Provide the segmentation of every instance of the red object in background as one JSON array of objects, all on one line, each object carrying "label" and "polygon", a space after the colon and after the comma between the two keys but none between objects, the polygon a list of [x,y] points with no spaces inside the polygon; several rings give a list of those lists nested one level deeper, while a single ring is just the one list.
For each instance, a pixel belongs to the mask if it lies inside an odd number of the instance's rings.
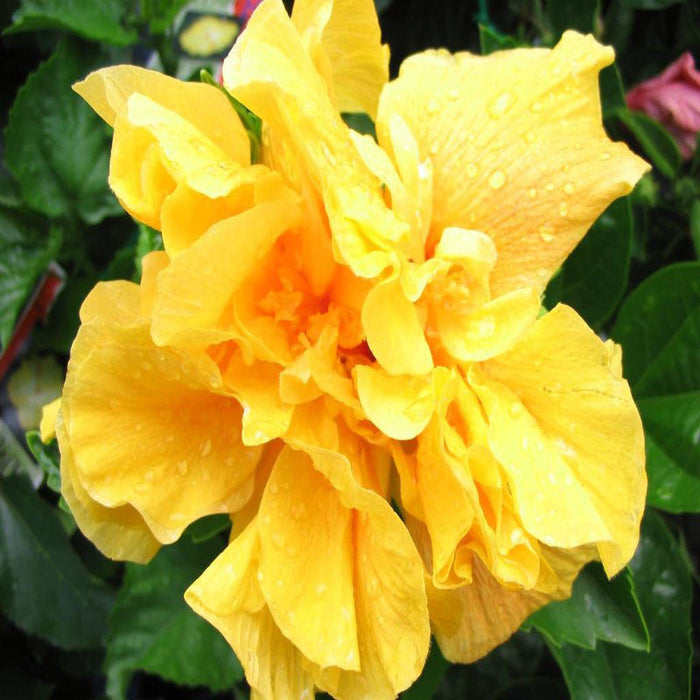
[{"label": "red object in background", "polygon": [[686,159],[690,158],[695,150],[697,135],[700,130],[700,73],[695,67],[693,57],[688,51],[657,76],[641,83],[627,94],[627,104],[630,109],[643,112],[664,125],[674,138],[680,150],[682,156]]},{"label": "red object in background", "polygon": [[242,28],[243,28],[254,11],[262,0],[236,0],[233,4],[233,12],[234,16],[242,20]]},{"label": "red object in background", "polygon": [[65,278],[65,272],[55,263],[51,263],[37,284],[34,291],[19,317],[7,346],[0,356],[0,381],[4,377],[17,355],[22,345],[30,333],[37,320],[45,320],[59,292],[63,286]]}]

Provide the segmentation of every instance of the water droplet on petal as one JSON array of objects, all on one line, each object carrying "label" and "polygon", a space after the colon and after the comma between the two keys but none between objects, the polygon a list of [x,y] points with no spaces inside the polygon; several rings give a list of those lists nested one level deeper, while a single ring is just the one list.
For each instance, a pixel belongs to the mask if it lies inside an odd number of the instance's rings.
[{"label": "water droplet on petal", "polygon": [[564,192],[567,194],[572,194],[574,191],[574,186],[572,182],[566,182],[563,187]]},{"label": "water droplet on petal", "polygon": [[256,575],[257,580],[260,582],[262,582],[264,578],[263,572],[262,571],[258,571]]},{"label": "water droplet on petal", "polygon": [[529,143],[533,143],[535,140],[535,136],[533,132],[527,132],[525,136],[526,141]]},{"label": "water droplet on petal", "polygon": [[426,109],[429,114],[436,114],[440,110],[440,106],[436,99],[430,99],[426,105]]},{"label": "water droplet on petal", "polygon": [[277,483],[272,482],[274,483],[270,483],[268,488],[269,488],[270,493],[273,495],[277,494],[279,490]]},{"label": "water droplet on petal", "polygon": [[200,452],[202,457],[206,457],[211,451],[212,446],[211,441],[212,440],[208,439],[202,444]]},{"label": "water droplet on petal", "polygon": [[460,94],[458,89],[457,88],[453,88],[449,90],[448,95],[448,96],[450,100],[454,100],[458,99],[459,95]]},{"label": "water droplet on petal", "polygon": [[538,101],[534,101],[531,106],[531,110],[536,113],[538,113],[542,112],[542,104]]},{"label": "water droplet on petal", "polygon": [[503,116],[513,103],[513,97],[511,93],[507,92],[503,92],[492,102],[489,108],[489,111],[492,117],[499,118]]},{"label": "water droplet on petal", "polygon": [[271,537],[273,543],[276,547],[281,548],[285,546],[285,540],[282,534],[278,532],[274,532]]},{"label": "water droplet on petal", "polygon": [[543,242],[550,242],[554,239],[554,235],[552,227],[545,225],[540,227],[539,232],[540,237]]},{"label": "water droplet on petal", "polygon": [[435,141],[429,146],[429,151],[431,155],[435,155],[438,153],[439,149],[439,145],[437,141]]},{"label": "water droplet on petal", "polygon": [[537,196],[537,191],[535,188],[531,188],[530,190],[529,188],[528,194],[529,198],[534,200]]},{"label": "water droplet on petal", "polygon": [[568,214],[568,205],[564,202],[562,202],[559,207],[559,212],[562,217],[566,217]]},{"label": "water droplet on petal", "polygon": [[523,408],[521,404],[517,402],[515,402],[511,405],[509,413],[512,418],[516,418],[523,414]]},{"label": "water droplet on petal", "polygon": [[182,460],[177,463],[176,468],[178,473],[182,476],[183,476],[187,473],[188,469],[188,465],[186,460]]},{"label": "water droplet on petal", "polygon": [[491,188],[495,190],[500,189],[504,185],[506,181],[506,177],[504,173],[499,170],[494,171],[489,180],[489,184]]},{"label": "water droplet on petal", "polygon": [[473,163],[471,163],[467,165],[466,169],[466,173],[468,177],[473,178],[477,175],[478,171],[478,167]]},{"label": "water droplet on petal", "polygon": [[601,160],[607,160],[611,158],[611,154],[608,152],[606,151],[601,154]]},{"label": "water droplet on petal", "polygon": [[322,596],[326,593],[327,588],[326,584],[322,583],[316,587],[316,593],[318,596]]},{"label": "water droplet on petal", "polygon": [[526,435],[522,437],[521,446],[524,451],[528,451],[527,450],[529,446],[529,439],[527,435]]}]

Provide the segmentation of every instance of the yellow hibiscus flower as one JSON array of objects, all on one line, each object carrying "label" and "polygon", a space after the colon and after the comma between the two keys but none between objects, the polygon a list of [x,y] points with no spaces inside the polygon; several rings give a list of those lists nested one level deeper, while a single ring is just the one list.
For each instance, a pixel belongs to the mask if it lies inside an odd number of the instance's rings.
[{"label": "yellow hibiscus flower", "polygon": [[[74,87],[114,129],[109,183],[129,214],[162,232],[165,250],[144,257],[142,281],[100,283],[85,300],[61,401],[48,409],[41,433],[59,437],[63,493],[81,529],[107,556],[145,562],[199,517],[220,511],[233,517],[230,544],[185,594],[190,605],[223,633],[240,659],[253,690],[261,698],[303,698],[320,688],[338,698],[391,698],[410,685],[422,670],[432,630],[446,658],[464,663],[477,659],[508,637],[534,608],[570,594],[572,581],[585,562],[599,559],[611,577],[625,565],[636,548],[646,488],[642,425],[622,373],[619,347],[601,340],[565,305],[541,315],[540,296],[550,277],[609,203],[629,191],[648,166],[621,144],[610,142],[602,129],[597,76],[614,54],[590,37],[568,32],[555,48],[498,52],[487,57],[431,51],[408,58],[392,83],[372,0],[298,0],[289,18],[279,0],[263,1],[222,67],[225,89],[263,120],[262,162],[251,163],[248,136],[226,95],[211,85],[184,83],[137,67],[121,66],[99,70]],[[340,119],[343,111],[363,111],[375,119],[377,139],[355,133]]]}]

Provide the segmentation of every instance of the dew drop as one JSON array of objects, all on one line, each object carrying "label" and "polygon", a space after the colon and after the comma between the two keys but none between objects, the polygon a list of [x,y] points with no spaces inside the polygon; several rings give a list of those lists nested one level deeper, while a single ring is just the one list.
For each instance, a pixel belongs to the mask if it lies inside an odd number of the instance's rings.
[{"label": "dew drop", "polygon": [[534,366],[537,367],[541,367],[543,363],[542,359],[538,357],[534,361]]},{"label": "dew drop", "polygon": [[429,151],[431,155],[435,155],[438,153],[439,149],[439,145],[437,141],[435,141],[429,146]]},{"label": "dew drop", "polygon": [[153,470],[148,470],[144,475],[145,480],[149,482],[153,481],[155,476]]},{"label": "dew drop", "polygon": [[491,104],[489,108],[490,115],[495,118],[501,118],[513,103],[513,97],[511,93],[505,92],[499,95]]},{"label": "dew drop", "polygon": [[555,475],[551,472],[547,474],[547,478],[550,484],[555,485],[557,480]]},{"label": "dew drop", "polygon": [[574,191],[574,186],[572,182],[566,182],[563,187],[564,192],[567,194],[572,194]]},{"label": "dew drop", "polygon": [[257,580],[260,582],[262,582],[264,578],[263,572],[262,571],[258,571],[256,575]]},{"label": "dew drop", "polygon": [[273,495],[277,494],[279,490],[279,485],[278,487],[277,483],[273,482],[274,483],[270,483],[268,488],[269,488],[270,493]]},{"label": "dew drop", "polygon": [[285,540],[282,534],[278,532],[273,532],[271,538],[273,543],[276,547],[281,548],[285,546]]},{"label": "dew drop", "polygon": [[141,483],[136,486],[136,490],[138,493],[142,493],[148,490],[149,486],[147,485],[149,484]]},{"label": "dew drop", "polygon": [[176,468],[178,473],[182,476],[183,476],[187,473],[188,469],[188,465],[186,460],[182,460],[177,462]]},{"label": "dew drop", "polygon": [[573,433],[576,432],[577,428],[577,426],[575,422],[570,422],[568,428],[569,432]]},{"label": "dew drop", "polygon": [[453,88],[449,90],[448,95],[449,99],[452,100],[457,100],[460,94],[458,89],[457,88]]},{"label": "dew drop", "polygon": [[468,177],[473,178],[477,175],[478,171],[478,167],[473,163],[471,163],[467,165],[466,169],[466,173]]},{"label": "dew drop", "polygon": [[534,200],[537,196],[537,191],[535,188],[531,188],[530,190],[529,188],[528,194],[529,198]]},{"label": "dew drop", "polygon": [[568,214],[568,205],[564,202],[562,202],[559,207],[559,212],[562,217],[566,217]]},{"label": "dew drop", "polygon": [[499,170],[494,171],[489,180],[489,184],[492,189],[497,190],[501,188],[505,184],[506,180],[505,174]]},{"label": "dew drop", "polygon": [[545,189],[550,192],[554,190],[554,184],[550,182],[546,185]]},{"label": "dew drop", "polygon": [[529,446],[529,439],[527,435],[526,435],[522,437],[521,445],[523,450],[526,452]]},{"label": "dew drop", "polygon": [[531,106],[531,110],[536,113],[538,113],[542,112],[542,104],[538,101],[534,101]]},{"label": "dew drop", "polygon": [[495,331],[495,320],[491,317],[486,317],[480,321],[477,326],[478,333],[480,337],[485,338],[489,337],[493,335]]},{"label": "dew drop", "polygon": [[606,151],[601,154],[601,160],[607,160],[611,158],[611,154],[608,152]]},{"label": "dew drop", "polygon": [[521,541],[523,533],[521,529],[516,527],[511,531],[510,540],[512,545],[516,545]]},{"label": "dew drop", "polygon": [[516,418],[523,414],[523,408],[521,404],[515,401],[511,406],[509,411],[511,418]]},{"label": "dew drop", "polygon": [[434,99],[430,99],[426,105],[426,109],[429,114],[436,114],[440,109],[440,104]]},{"label": "dew drop", "polygon": [[319,596],[323,596],[327,590],[327,588],[326,584],[322,583],[316,587],[316,594]]},{"label": "dew drop", "polygon": [[548,270],[545,268],[539,268],[537,271],[537,275],[542,278],[546,278],[549,274]]},{"label": "dew drop", "polygon": [[535,140],[535,136],[533,132],[527,132],[525,136],[526,141],[529,143],[533,143]]},{"label": "dew drop", "polygon": [[551,228],[544,226],[540,228],[539,233],[540,237],[543,242],[550,242],[554,239],[554,235]]},{"label": "dew drop", "polygon": [[202,444],[200,452],[202,457],[206,457],[211,451],[212,446],[211,441],[212,440],[208,439]]}]

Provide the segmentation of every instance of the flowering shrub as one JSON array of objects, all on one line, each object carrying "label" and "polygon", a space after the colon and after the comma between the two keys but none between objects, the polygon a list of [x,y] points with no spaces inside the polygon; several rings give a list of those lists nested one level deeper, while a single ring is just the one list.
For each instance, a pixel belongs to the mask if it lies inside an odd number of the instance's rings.
[{"label": "flowering shrub", "polygon": [[[76,526],[110,560],[129,561],[110,619],[91,632],[91,618],[106,619],[111,586],[73,575],[87,591],[78,646],[59,622],[24,621],[21,628],[73,648],[95,648],[107,628],[107,693],[124,697],[132,670],[141,669],[180,683],[224,690],[237,678],[231,646],[255,698],[309,698],[320,690],[338,698],[392,698],[429,678],[445,661],[474,665],[522,627],[543,633],[573,694],[584,692],[572,669],[590,663],[595,688],[619,686],[633,697],[632,668],[642,675],[660,634],[657,578],[668,581],[677,620],[689,620],[688,574],[674,538],[652,512],[641,526],[646,503],[669,510],[699,510],[696,486],[683,465],[694,434],[694,375],[675,364],[691,355],[697,326],[687,321],[700,300],[697,266],[689,262],[641,285],[607,326],[627,287],[632,223],[627,196],[651,167],[623,142],[610,139],[602,123],[614,52],[589,34],[565,30],[551,48],[520,47],[488,27],[481,38],[501,49],[484,56],[432,48],[407,57],[392,80],[375,8],[370,0],[297,0],[289,17],[280,0],[263,0],[223,62],[221,87],[204,72],[202,82],[189,82],[134,65],[101,66],[75,82],[73,88],[113,130],[108,182],[121,207],[139,224],[135,274],[105,273],[82,301],[61,398],[46,406],[39,432],[27,439]],[[653,140],[624,108],[617,82],[613,117],[632,130],[637,148]],[[650,150],[643,155],[673,172],[673,151]],[[0,505],[37,496],[9,483]],[[115,209],[86,202],[82,218],[99,220]],[[667,692],[678,674],[657,660],[659,683]],[[682,666],[683,628],[670,638]],[[26,179],[18,154],[10,147],[7,161]],[[656,206],[648,184],[636,207]],[[213,628],[179,606],[182,592],[188,605]],[[6,614],[21,622],[22,600]],[[605,680],[619,665],[627,680]],[[0,571],[28,558],[12,554]],[[683,304],[664,303],[682,288]],[[60,475],[52,451],[55,436],[60,454]]]}]

